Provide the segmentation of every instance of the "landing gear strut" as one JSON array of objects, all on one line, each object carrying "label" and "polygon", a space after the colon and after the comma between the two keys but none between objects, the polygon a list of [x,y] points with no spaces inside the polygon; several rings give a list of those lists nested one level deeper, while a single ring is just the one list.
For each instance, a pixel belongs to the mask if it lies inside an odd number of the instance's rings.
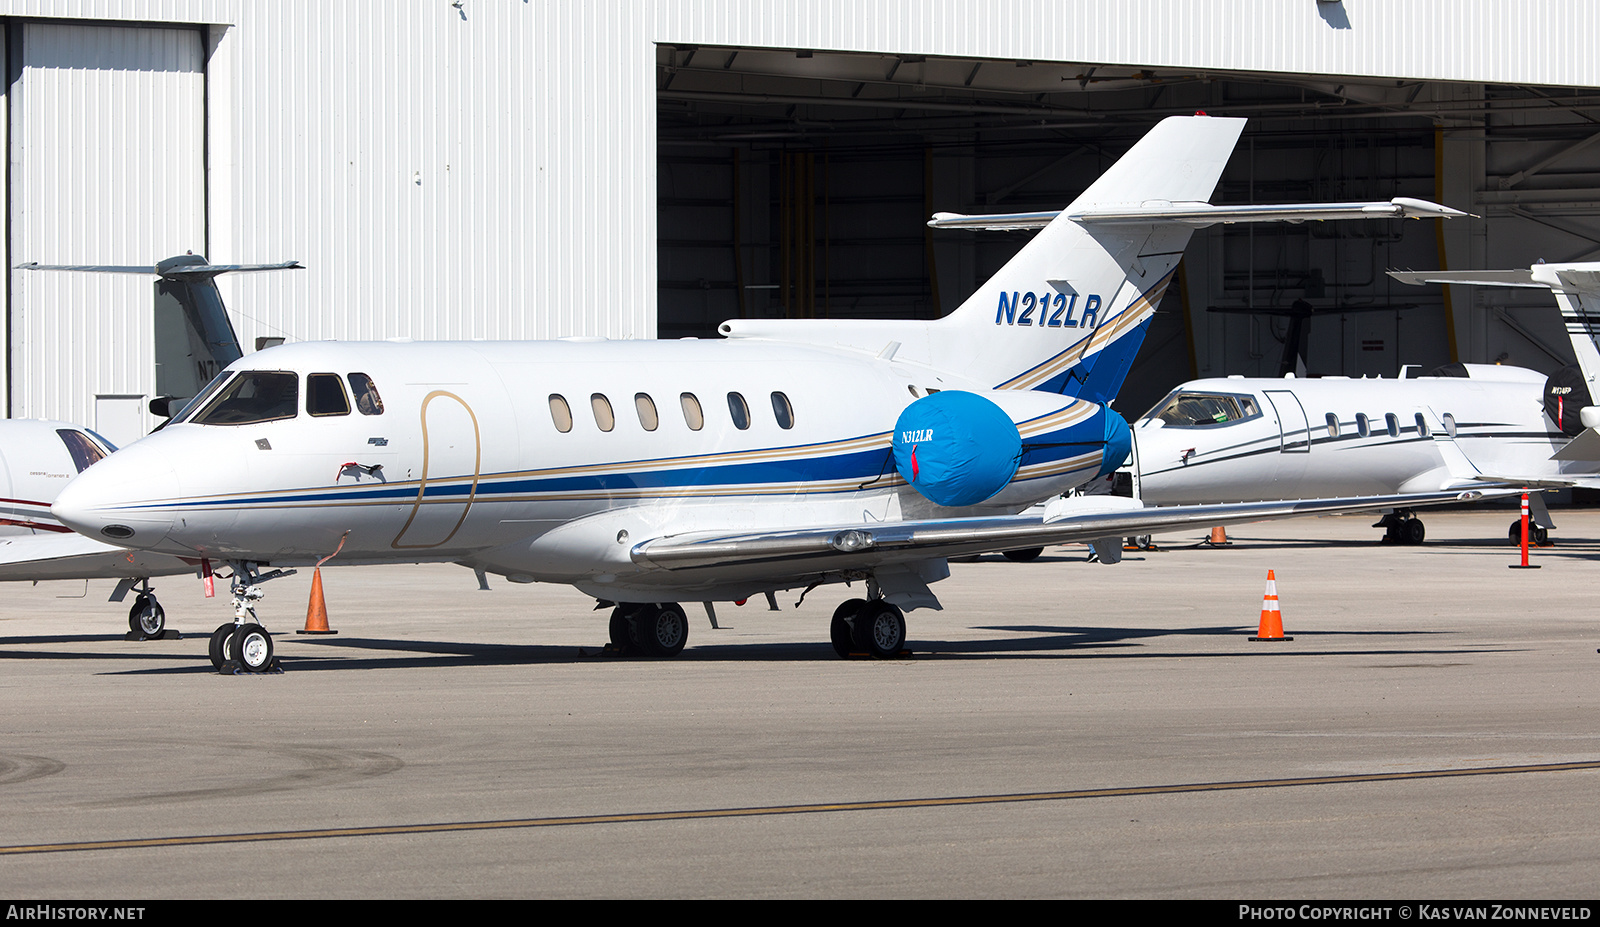
[{"label": "landing gear strut", "polygon": [[235,561],[229,564],[233,572],[230,588],[235,615],[234,623],[220,625],[211,636],[208,653],[214,667],[221,673],[250,674],[282,672],[276,659],[271,636],[259,622],[253,605],[265,596],[258,585],[271,579],[294,574],[294,570],[275,570],[266,574],[257,573],[254,563]]}]

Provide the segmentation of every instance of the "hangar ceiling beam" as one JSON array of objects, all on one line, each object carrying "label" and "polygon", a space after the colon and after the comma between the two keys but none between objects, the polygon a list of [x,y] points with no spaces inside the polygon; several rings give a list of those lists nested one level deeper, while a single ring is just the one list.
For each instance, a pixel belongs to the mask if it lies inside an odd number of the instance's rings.
[{"label": "hangar ceiling beam", "polygon": [[1537,163],[1521,171],[1500,179],[1498,185],[1501,190],[1507,190],[1540,172],[1551,165],[1559,162],[1585,149],[1600,140],[1600,133],[1596,133],[1558,151]]}]

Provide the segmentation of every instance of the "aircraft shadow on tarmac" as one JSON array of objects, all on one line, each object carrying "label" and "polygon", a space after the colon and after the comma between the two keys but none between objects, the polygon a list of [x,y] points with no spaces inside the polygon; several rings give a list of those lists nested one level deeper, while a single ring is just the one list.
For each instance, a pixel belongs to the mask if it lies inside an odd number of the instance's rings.
[{"label": "aircraft shadow on tarmac", "polygon": [[[592,646],[484,643],[428,640],[395,640],[344,637],[300,640],[277,652],[285,672],[507,666],[579,663],[647,663],[655,660],[644,657],[620,657],[603,653],[603,643]],[[978,627],[973,630],[1023,635],[980,639],[934,640],[913,637],[909,642],[910,659],[1088,659],[1238,657],[1277,645],[1250,644],[1252,651],[1148,651],[1140,641],[1163,637],[1246,638],[1256,629],[1244,626],[1156,628],[1020,625]],[[0,659],[109,660],[124,664],[160,662],[165,665],[110,670],[107,675],[184,675],[216,672],[201,653],[190,663],[171,665],[176,655],[167,651],[103,652],[65,648],[42,651],[6,650],[11,645],[107,642],[115,638],[88,635],[0,638]],[[839,662],[827,642],[744,642],[736,644],[707,643],[688,648],[671,662]],[[1497,652],[1505,648],[1397,647],[1359,649],[1311,649],[1290,644],[1290,649],[1271,649],[1272,654],[1301,656],[1442,655]],[[1295,630],[1291,634],[1305,642],[1315,638],[1374,639],[1446,634],[1442,631],[1404,630]]]}]

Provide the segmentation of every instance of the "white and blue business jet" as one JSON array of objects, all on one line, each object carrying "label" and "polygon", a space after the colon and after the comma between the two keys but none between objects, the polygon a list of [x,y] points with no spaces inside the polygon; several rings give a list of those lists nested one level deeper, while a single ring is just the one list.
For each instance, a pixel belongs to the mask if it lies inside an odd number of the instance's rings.
[{"label": "white and blue business jet", "polygon": [[[298,343],[264,350],[232,364],[162,429],[90,468],[66,486],[51,511],[82,534],[128,547],[228,564],[236,618],[212,635],[212,660],[253,672],[273,666],[272,641],[254,614],[261,581],[339,550],[341,563],[448,561],[520,582],[566,582],[612,607],[610,631],[616,646],[663,657],[681,651],[689,629],[682,602],[722,602],[831,583],[860,583],[865,595],[840,604],[830,626],[835,649],[891,657],[906,644],[905,610],[940,606],[929,585],[948,576],[948,557],[1080,540],[1096,543],[1112,561],[1124,534],[1395,503],[1392,499],[1185,507],[1154,512],[1071,509],[1060,499],[1041,515],[1018,512],[1119,466],[1129,454],[1129,425],[1109,407],[1194,228],[1215,222],[1448,214],[1454,211],[1415,201],[1306,207],[1212,207],[1206,203],[1243,129],[1243,120],[1186,116],[1164,120],[1059,215],[940,218],[942,224],[1043,229],[952,315],[937,321],[742,320],[723,323],[720,340],[634,341]],[[1458,497],[1436,492],[1408,498],[1418,503]]]}]

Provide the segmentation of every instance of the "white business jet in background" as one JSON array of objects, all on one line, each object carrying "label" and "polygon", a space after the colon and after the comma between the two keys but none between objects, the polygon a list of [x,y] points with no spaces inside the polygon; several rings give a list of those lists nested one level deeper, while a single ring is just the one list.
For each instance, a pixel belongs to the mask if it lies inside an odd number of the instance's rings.
[{"label": "white business jet in background", "polygon": [[[201,560],[145,551],[133,551],[77,534],[50,515],[50,506],[69,479],[117,450],[111,443],[93,431],[67,422],[5,418],[0,421],[0,581],[117,579],[110,601],[121,602],[137,587],[128,618],[130,639],[160,638],[166,629],[165,612],[149,583],[151,577],[198,572]],[[173,403],[182,404],[243,353],[213,279],[223,273],[300,268],[295,262],[266,265],[211,265],[201,256],[180,255],[149,266],[24,264],[21,269],[155,275],[153,325],[158,395],[151,410],[165,418]]]},{"label": "white business jet in background", "polygon": [[[1600,486],[1600,460],[1550,460],[1569,439],[1545,410],[1549,384],[1566,381],[1527,369],[1490,365],[1451,365],[1432,375],[1413,379],[1287,378],[1213,378],[1181,384],[1133,426],[1136,495],[1149,506],[1287,499],[1326,495],[1380,495],[1514,484],[1529,487]],[[1374,526],[1386,528],[1385,543],[1421,544],[1426,527],[1410,508],[1400,507]],[[1532,539],[1542,543],[1552,522],[1538,493],[1532,494]],[[1521,538],[1520,520],[1511,525],[1515,541]]]},{"label": "white business jet in background", "polygon": [[[1182,384],[1133,427],[1139,498],[1156,505],[1298,498],[1303,496],[1401,493],[1499,483],[1546,489],[1600,486],[1600,408],[1593,405],[1600,360],[1594,337],[1600,326],[1600,264],[1535,265],[1525,270],[1443,272],[1389,272],[1399,282],[1550,288],[1558,302],[1578,363],[1548,376],[1531,370],[1495,365],[1449,365],[1433,376],[1410,379],[1208,379]],[[1422,543],[1426,529],[1412,511],[1401,510],[1384,517],[1385,541]],[[1553,523],[1538,493],[1531,495],[1532,539],[1542,542]],[[1520,541],[1520,518],[1507,532],[1513,541]]]},{"label": "white business jet in background", "polygon": [[120,602],[137,585],[139,590],[128,613],[130,639],[159,638],[165,629],[165,613],[149,584],[150,577],[196,572],[200,561],[144,551],[133,551],[81,536],[52,516],[49,507],[69,479],[116,450],[102,436],[67,422],[26,419],[0,420],[0,581],[39,581],[110,578],[120,580],[110,600]]},{"label": "white business jet in background", "polygon": [[[85,535],[131,548],[225,563],[231,569],[234,618],[211,637],[213,663],[257,672],[274,666],[272,640],[254,614],[260,582],[339,550],[344,563],[448,561],[520,582],[565,582],[611,606],[612,642],[662,657],[682,650],[689,626],[681,601],[710,604],[831,583],[863,583],[865,594],[839,605],[829,629],[838,653],[898,654],[907,640],[903,610],[940,606],[929,585],[948,576],[948,557],[1085,539],[1115,561],[1124,535],[1188,526],[1458,498],[1452,491],[1401,498],[1130,510],[1131,500],[1093,501],[1096,511],[1059,499],[1042,514],[1015,513],[1120,466],[1129,451],[1128,424],[1108,407],[1195,226],[1254,219],[1273,207],[1212,207],[1206,203],[1243,129],[1243,119],[1182,117],[1163,120],[949,317],[936,321],[742,320],[722,324],[723,340],[635,341],[301,343],[271,348],[234,363],[162,429],[78,475],[56,499],[55,516]],[[1317,219],[1362,206],[1286,207],[1266,218]],[[1386,215],[1447,214],[1442,206],[1371,204]],[[1003,227],[1009,217],[974,217],[977,227]]]}]

